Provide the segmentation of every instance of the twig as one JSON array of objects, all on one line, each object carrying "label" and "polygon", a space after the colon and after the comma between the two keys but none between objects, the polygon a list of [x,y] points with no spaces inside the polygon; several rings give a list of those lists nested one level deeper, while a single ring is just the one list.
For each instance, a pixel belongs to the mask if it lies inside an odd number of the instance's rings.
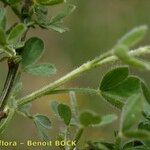
[{"label": "twig", "polygon": [[[82,127],[80,128],[79,129],[76,134],[75,137],[74,142],[75,140],[76,144],[77,145],[83,133],[83,128]],[[70,150],[74,150],[74,149],[76,146],[74,144],[70,149]]]},{"label": "twig", "polygon": [[16,76],[19,65],[20,64],[16,64],[11,58],[9,61],[8,59],[8,68],[9,68],[8,72],[4,86],[1,97],[0,100],[1,98],[0,107],[0,108],[2,112],[6,104],[8,99],[13,86],[14,81]]},{"label": "twig", "polygon": [[64,93],[68,93],[72,91],[79,93],[90,94],[95,94],[95,95],[99,94],[99,90],[94,89],[90,88],[68,88],[66,89],[57,89],[49,92],[44,95],[48,95],[57,94]]},{"label": "twig", "polygon": [[[86,63],[82,65],[78,68],[69,73],[61,78],[46,86],[26,96],[20,99],[17,103],[20,106],[26,104],[35,100],[38,98],[43,96],[46,95],[58,87],[71,80],[72,80],[83,73],[92,69],[93,68],[101,66],[107,63],[110,63],[118,60],[118,58],[112,54],[112,56],[105,57],[101,56],[98,57],[93,60]],[[147,47],[142,47],[135,50],[130,51],[129,54],[130,55],[134,56],[138,56],[146,54],[150,54],[150,46],[145,46]]]}]

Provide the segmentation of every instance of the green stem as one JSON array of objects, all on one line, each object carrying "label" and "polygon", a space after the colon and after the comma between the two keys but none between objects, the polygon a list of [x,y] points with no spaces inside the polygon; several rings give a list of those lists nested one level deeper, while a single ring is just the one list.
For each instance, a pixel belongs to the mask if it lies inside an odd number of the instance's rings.
[{"label": "green stem", "polygon": [[[93,68],[101,66],[105,64],[107,64],[118,60],[118,58],[112,54],[112,56],[108,56],[104,57],[103,55],[98,57],[91,61],[89,61],[86,63],[85,63],[78,68],[69,73],[61,78],[38,90],[20,99],[17,103],[20,106],[24,105],[37,99],[38,98],[43,96],[52,91],[58,87],[69,81],[74,79],[83,73],[92,69]],[[145,54],[150,54],[150,47],[148,46],[144,47],[142,47],[135,50],[130,51],[129,54],[130,55],[135,56],[139,56]]]},{"label": "green stem", "polygon": [[65,89],[57,89],[49,92],[44,95],[48,95],[57,94],[64,93],[68,93],[72,91],[79,93],[88,94],[95,94],[95,95],[99,94],[99,90],[88,88],[69,88]]},{"label": "green stem", "polygon": [[[83,128],[79,128],[79,129],[76,134],[74,140],[75,142],[76,140],[76,145],[77,145],[83,133]],[[71,150],[75,150],[73,149],[77,146],[73,145],[70,149]]]},{"label": "green stem", "polygon": [[0,126],[0,134],[3,133],[3,132],[8,125],[9,123],[12,119],[14,115],[15,111],[13,108],[9,108],[9,112],[7,117],[4,121]]},{"label": "green stem", "polygon": [[17,73],[18,67],[19,65],[14,63],[14,62],[11,58],[8,62],[9,69],[6,79],[3,90],[1,96],[0,100],[1,98],[0,106],[1,110],[3,110],[6,104],[12,89],[13,84]]}]

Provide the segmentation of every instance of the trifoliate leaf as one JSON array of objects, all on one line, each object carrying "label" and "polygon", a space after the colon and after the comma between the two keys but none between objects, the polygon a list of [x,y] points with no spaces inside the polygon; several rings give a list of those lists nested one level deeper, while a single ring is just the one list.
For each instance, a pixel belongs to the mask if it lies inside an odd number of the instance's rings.
[{"label": "trifoliate leaf", "polygon": [[140,79],[135,76],[129,76],[128,73],[129,73],[128,68],[124,67],[120,67],[118,68],[108,72],[103,78],[100,87],[101,95],[110,103],[118,108],[122,108],[126,99],[130,97],[132,95],[141,91],[140,89],[141,87],[140,83]]}]

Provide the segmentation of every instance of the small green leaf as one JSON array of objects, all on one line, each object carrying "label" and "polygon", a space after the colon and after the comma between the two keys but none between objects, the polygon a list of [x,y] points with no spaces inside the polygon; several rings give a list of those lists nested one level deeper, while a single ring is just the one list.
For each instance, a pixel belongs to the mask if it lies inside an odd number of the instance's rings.
[{"label": "small green leaf", "polygon": [[13,44],[18,42],[18,41],[26,30],[27,28],[24,24],[20,23],[21,24],[18,24],[14,27],[12,29],[9,34],[7,38],[8,43]]},{"label": "small green leaf", "polygon": [[97,141],[99,142],[93,142],[89,141],[87,142],[88,146],[88,149],[93,150],[113,150],[114,148],[114,144],[113,143],[103,142],[99,141],[101,142]]},{"label": "small green leaf", "polygon": [[55,31],[60,33],[64,33],[64,32],[68,31],[68,28],[61,27],[60,25],[49,25],[45,28],[50,29],[51,29]]},{"label": "small green leaf", "polygon": [[36,22],[39,26],[43,28],[50,29],[54,30],[60,33],[62,33],[69,30],[68,29],[68,28],[63,27],[62,25],[64,18],[71,14],[75,9],[76,7],[73,5],[67,5],[64,10],[55,16],[51,18],[51,20],[48,19],[47,14],[43,13],[43,11],[41,11],[37,8],[40,8],[36,6],[35,9],[37,13],[36,14],[37,17]]},{"label": "small green leaf", "polygon": [[51,18],[50,24],[54,24],[62,22],[64,18],[68,16],[75,10],[76,6],[72,5],[68,5],[65,9],[54,17]]},{"label": "small green leaf", "polygon": [[32,105],[31,103],[28,103],[22,106],[19,106],[18,109],[18,111],[22,112],[28,115],[30,115],[30,112]]},{"label": "small green leaf", "polygon": [[135,76],[129,76],[129,72],[128,67],[121,67],[114,69],[108,72],[103,78],[101,82],[100,87],[101,95],[110,103],[120,109],[122,108],[126,99],[135,93],[139,93],[137,92],[141,91],[140,79]]},{"label": "small green leaf", "polygon": [[23,48],[22,57],[22,65],[24,68],[27,67],[27,66],[32,64],[36,62],[42,54],[43,53],[44,45],[43,41],[40,39],[36,37],[34,37],[30,38],[25,44],[25,47]]},{"label": "small green leaf", "polygon": [[129,70],[128,67],[120,67],[116,68],[112,70],[107,73],[106,73],[101,82],[100,86],[100,90],[102,91],[106,91],[116,86],[121,82],[127,78],[129,74]]},{"label": "small green leaf", "polygon": [[48,129],[52,128],[51,127],[51,123],[48,117],[40,114],[38,114],[34,116],[34,121],[37,122],[45,128]]},{"label": "small green leaf", "polygon": [[57,115],[59,115],[58,111],[58,107],[59,103],[56,101],[52,101],[50,104],[53,112]]},{"label": "small green leaf", "polygon": [[121,129],[124,133],[125,132],[135,125],[139,120],[141,116],[143,107],[143,98],[140,93],[136,93],[138,94],[135,94],[128,98],[127,102],[126,103],[123,108],[121,119]]},{"label": "small green leaf", "polygon": [[141,26],[140,26],[136,28],[133,29],[126,34],[119,40],[117,44],[120,45],[120,44],[123,45],[127,46],[129,48],[133,46],[142,40],[145,35],[145,34],[148,29],[148,27],[144,25],[143,25]]},{"label": "small green leaf", "polygon": [[140,60],[129,55],[128,51],[129,51],[127,47],[124,45],[118,45],[114,48],[114,52],[117,57],[123,62],[134,67],[142,68],[145,69],[150,70],[150,64],[147,62],[143,62],[145,61]]},{"label": "small green leaf", "polygon": [[6,24],[6,19],[5,15],[6,13],[5,9],[2,9],[1,7],[0,12],[0,29],[3,29],[4,31]]},{"label": "small green leaf", "polygon": [[100,124],[101,120],[101,117],[98,115],[94,113],[89,111],[84,111],[86,112],[81,113],[80,118],[80,123],[84,126],[86,127],[94,125]]},{"label": "small green leaf", "polygon": [[6,41],[6,36],[4,30],[0,28],[0,45],[4,46],[7,42]]},{"label": "small green leaf", "polygon": [[132,140],[127,142],[123,145],[123,150],[149,150],[148,147],[145,146],[141,144],[142,145],[138,144],[141,142],[137,140]]},{"label": "small green leaf", "polygon": [[103,116],[101,119],[101,121],[99,125],[97,126],[103,126],[111,123],[117,119],[117,116],[115,114],[111,114],[109,115]]},{"label": "small green leaf", "polygon": [[150,133],[144,130],[133,130],[131,131],[126,131],[124,134],[126,137],[131,138],[142,140],[150,140]]},{"label": "small green leaf", "polygon": [[48,76],[52,75],[56,73],[56,70],[54,66],[50,64],[34,64],[27,66],[25,69],[25,71],[33,75],[44,76]]},{"label": "small green leaf", "polygon": [[150,104],[150,90],[144,81],[142,81],[141,84],[142,89],[144,97],[145,97],[146,101]]},{"label": "small green leaf", "polygon": [[140,81],[139,78],[138,78],[134,76],[128,76],[126,79],[119,83],[115,86],[106,91],[101,91],[102,96],[110,103],[120,109],[124,104],[124,103],[126,100],[127,99],[132,95],[136,93],[140,93],[141,91]]},{"label": "small green leaf", "polygon": [[62,119],[63,119],[66,125],[70,125],[69,124],[71,120],[72,114],[71,115],[71,110],[69,106],[63,104],[59,104],[58,107],[58,111],[59,115],[61,118]]},{"label": "small green leaf", "polygon": [[38,122],[34,120],[35,125],[39,136],[42,140],[47,141],[51,140],[50,139],[49,134],[48,136],[47,129],[46,131],[44,127],[43,129],[43,126]]},{"label": "small green leaf", "polygon": [[20,0],[5,0],[7,3],[13,5],[18,3],[22,1]]},{"label": "small green leaf", "polygon": [[57,4],[62,3],[65,1],[63,0],[36,0],[36,2],[42,5],[53,5]]},{"label": "small green leaf", "polygon": [[144,122],[140,122],[139,126],[138,124],[138,129],[146,130],[150,132],[150,121],[142,121]]}]

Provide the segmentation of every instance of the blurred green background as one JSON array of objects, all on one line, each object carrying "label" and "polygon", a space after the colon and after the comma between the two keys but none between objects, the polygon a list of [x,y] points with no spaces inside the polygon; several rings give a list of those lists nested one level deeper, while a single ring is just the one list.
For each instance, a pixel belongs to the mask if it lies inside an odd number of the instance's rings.
[{"label": "blurred green background", "polygon": [[[72,3],[78,7],[75,12],[65,19],[65,26],[69,27],[71,31],[61,34],[52,31],[48,31],[39,29],[32,29],[28,35],[28,38],[32,36],[37,36],[41,38],[45,41],[45,52],[43,56],[40,60],[40,62],[49,62],[55,65],[58,71],[55,76],[45,78],[32,76],[24,73],[22,77],[23,85],[23,90],[21,96],[23,96],[55,80],[64,75],[68,72],[79,66],[84,62],[90,60],[103,52],[109,50],[124,33],[136,26],[145,24],[149,26],[150,24],[150,0],[77,0],[72,0]],[[16,115],[6,131],[2,136],[1,139],[24,141],[31,139],[38,139],[34,125],[29,119]],[[60,94],[62,95],[46,96],[41,98],[37,101],[33,103],[32,110],[33,113],[39,113],[48,115],[52,121],[53,128],[49,132],[50,136],[55,139],[60,129],[63,129],[63,125],[53,114],[50,108],[50,101],[57,100],[60,102],[69,103],[69,98],[68,94]],[[89,109],[93,110],[101,115],[113,113],[119,114],[119,111],[111,106],[101,98],[93,95],[77,95],[77,98],[80,110]],[[98,68],[84,74],[77,79],[72,81],[70,83],[63,85],[66,87],[86,87],[97,88],[102,77],[107,70],[115,66],[114,62],[113,64],[106,65],[102,68]],[[113,132],[119,125],[117,121],[112,124],[102,128],[90,128],[86,129],[81,140],[83,142],[90,140],[99,140],[106,139],[111,142],[114,134]],[[150,85],[150,75],[147,71],[131,69],[131,71],[145,80]],[[0,88],[1,90],[7,73],[6,63],[0,64]],[[8,27],[17,20],[9,8],[8,10]],[[58,12],[63,9],[63,5],[61,5],[56,7],[50,8],[50,15],[56,14]],[[146,45],[150,43],[150,29],[146,37],[139,45]],[[15,150],[30,149],[25,147],[19,147]],[[120,66],[120,63],[116,64]]]}]

